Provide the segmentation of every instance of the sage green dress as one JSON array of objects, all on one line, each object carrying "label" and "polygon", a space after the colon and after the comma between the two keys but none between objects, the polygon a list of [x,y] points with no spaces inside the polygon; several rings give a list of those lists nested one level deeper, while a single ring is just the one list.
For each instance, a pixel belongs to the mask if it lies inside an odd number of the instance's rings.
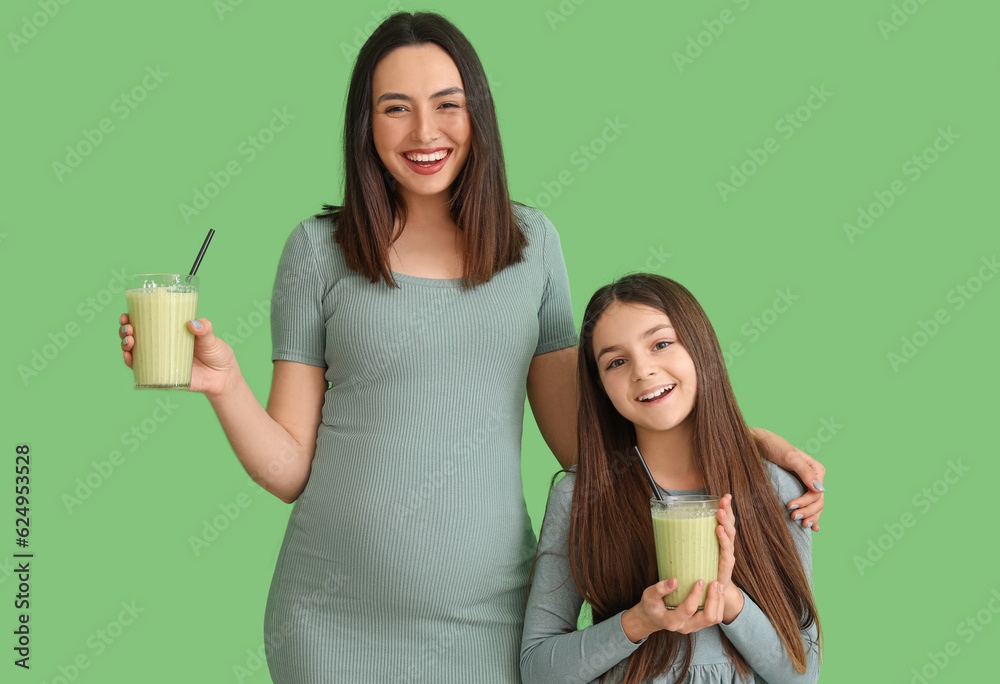
[{"label": "sage green dress", "polygon": [[332,682],[432,682],[437,683],[520,682],[518,659],[527,577],[536,544],[521,489],[520,448],[528,366],[534,356],[576,344],[567,276],[556,231],[541,212],[515,204],[515,212],[530,243],[521,262],[505,268],[486,284],[463,290],[460,279],[439,280],[397,274],[398,290],[349,270],[332,236],[332,219],[310,218],[293,230],[280,260],[271,304],[273,358],[325,367],[328,383],[309,481],[291,512],[269,592],[265,618],[265,645],[271,677],[276,684],[328,684]]}]

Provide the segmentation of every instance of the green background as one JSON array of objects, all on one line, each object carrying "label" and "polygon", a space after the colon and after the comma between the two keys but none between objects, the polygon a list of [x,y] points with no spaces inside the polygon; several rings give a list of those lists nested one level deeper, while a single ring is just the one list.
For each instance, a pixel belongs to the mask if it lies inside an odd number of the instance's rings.
[{"label": "green background", "polygon": [[[9,536],[0,559],[1,676],[10,682],[268,682],[268,674],[252,654],[262,646],[262,608],[290,507],[248,483],[204,397],[178,392],[134,392],[117,348],[116,318],[125,307],[114,274],[186,270],[209,227],[219,231],[202,267],[201,311],[232,343],[257,398],[267,398],[271,363],[266,305],[280,248],[296,222],[341,197],[340,139],[347,82],[356,47],[387,9],[434,9],[454,20],[476,46],[493,85],[514,199],[543,209],[560,232],[578,319],[593,289],[628,271],[653,270],[685,283],[706,307],[724,347],[743,345],[728,365],[746,417],[806,449],[829,467],[827,508],[814,549],[816,595],[827,640],[822,682],[911,682],[922,668],[927,681],[975,681],[991,671],[1000,599],[992,492],[999,475],[995,430],[999,280],[987,265],[997,254],[998,71],[997,5],[970,1],[730,2],[438,2],[431,7],[404,2],[69,2],[16,0],[0,9],[5,100],[0,261],[6,291],[1,496]],[[14,448],[22,442],[31,446],[32,670],[13,667]],[[555,464],[527,416],[522,463],[526,497],[537,527]],[[241,169],[199,213],[184,217],[179,209],[233,160]],[[269,124],[274,107],[295,116],[251,161],[239,146]],[[239,516],[196,554],[190,542],[212,519],[243,501]],[[894,201],[857,232],[858,213],[888,193]],[[742,164],[749,175],[733,192],[719,190]],[[108,131],[92,150],[85,143],[104,118]],[[143,611],[121,627],[122,601]],[[779,313],[773,307],[779,290],[796,299]],[[88,475],[98,486],[72,504]],[[82,155],[69,171],[67,145]]]}]

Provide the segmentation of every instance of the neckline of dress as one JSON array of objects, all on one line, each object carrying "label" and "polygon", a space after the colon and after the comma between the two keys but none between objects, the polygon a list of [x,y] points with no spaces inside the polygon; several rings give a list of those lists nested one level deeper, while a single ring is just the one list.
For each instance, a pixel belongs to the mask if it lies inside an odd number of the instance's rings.
[{"label": "neckline of dress", "polygon": [[668,496],[675,496],[694,495],[707,494],[707,489],[703,488],[690,490],[670,490],[658,485],[656,486],[660,491]]},{"label": "neckline of dress", "polygon": [[404,274],[392,271],[392,277],[398,281],[427,287],[444,288],[454,288],[462,286],[462,278],[429,278]]}]

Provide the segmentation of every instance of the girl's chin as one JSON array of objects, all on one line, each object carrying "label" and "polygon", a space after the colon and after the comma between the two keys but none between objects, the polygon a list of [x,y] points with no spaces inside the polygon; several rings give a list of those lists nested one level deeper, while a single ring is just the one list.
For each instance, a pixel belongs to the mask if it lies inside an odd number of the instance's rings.
[{"label": "girl's chin", "polygon": [[649,433],[663,433],[670,432],[681,427],[689,427],[686,416],[684,419],[668,418],[670,417],[655,421],[643,421],[640,423],[634,423],[637,429],[645,431]]}]

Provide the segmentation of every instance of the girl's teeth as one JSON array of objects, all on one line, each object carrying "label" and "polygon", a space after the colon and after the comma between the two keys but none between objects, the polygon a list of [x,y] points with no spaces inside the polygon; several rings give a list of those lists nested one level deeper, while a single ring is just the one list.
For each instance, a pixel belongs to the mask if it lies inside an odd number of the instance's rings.
[{"label": "girl's teeth", "polygon": [[658,398],[668,391],[674,388],[673,384],[660,389],[656,392],[640,397],[640,401],[649,401]]}]

